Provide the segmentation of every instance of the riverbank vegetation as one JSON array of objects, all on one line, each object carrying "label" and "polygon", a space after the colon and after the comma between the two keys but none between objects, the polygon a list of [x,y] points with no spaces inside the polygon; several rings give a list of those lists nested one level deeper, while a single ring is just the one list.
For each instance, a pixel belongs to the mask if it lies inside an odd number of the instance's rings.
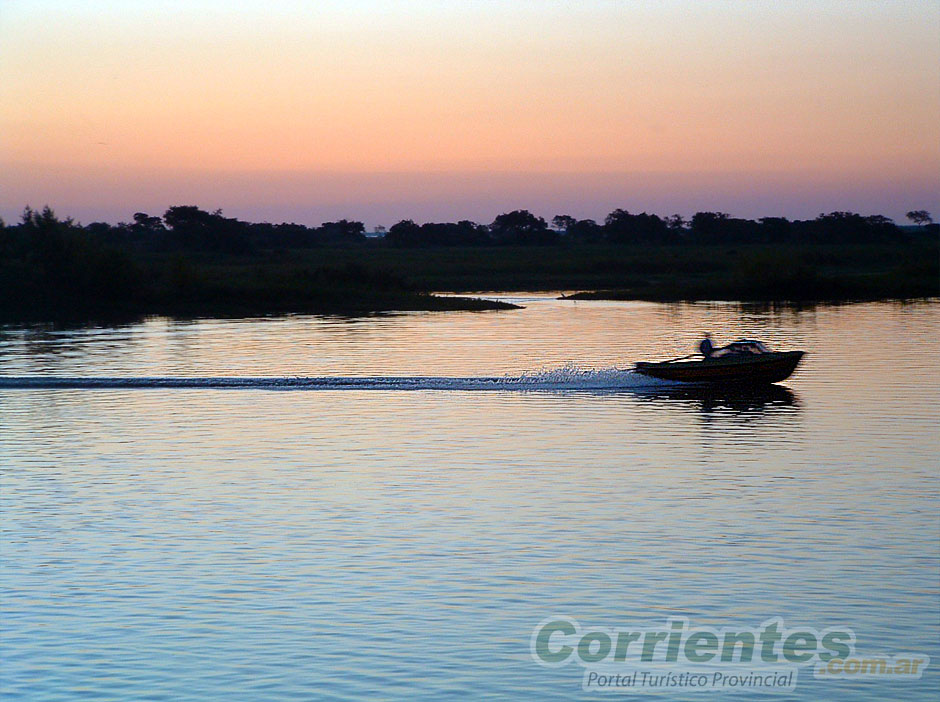
[{"label": "riverbank vegetation", "polygon": [[690,220],[614,210],[602,224],[561,215],[548,222],[523,210],[500,215],[491,224],[398,222],[381,238],[367,238],[361,222],[342,220],[312,227],[296,224],[249,223],[191,206],[171,207],[161,217],[137,212],[131,222],[114,225],[100,222],[85,225],[57,217],[51,209],[25,210],[20,223],[0,226],[0,319],[21,321],[162,314],[192,316],[297,313],[359,313],[388,310],[447,309],[492,309],[508,306],[476,299],[439,296],[430,293],[490,290],[585,290],[575,298],[674,300],[829,301],[918,298],[940,295],[940,255],[938,229],[925,211],[913,211],[918,226],[900,227],[885,217],[833,212],[805,222],[774,218],[742,220],[720,213],[698,213]]}]

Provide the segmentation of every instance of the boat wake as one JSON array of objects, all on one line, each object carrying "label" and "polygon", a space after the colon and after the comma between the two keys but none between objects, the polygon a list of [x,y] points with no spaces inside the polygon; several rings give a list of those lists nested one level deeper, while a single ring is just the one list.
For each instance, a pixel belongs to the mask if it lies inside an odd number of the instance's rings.
[{"label": "boat wake", "polygon": [[575,390],[608,391],[669,387],[681,384],[645,376],[629,369],[585,369],[570,365],[559,368],[497,377],[397,376],[375,377],[183,377],[108,377],[14,376],[0,377],[0,389],[157,389],[180,388],[207,389],[322,390],[378,390],[537,391]]}]

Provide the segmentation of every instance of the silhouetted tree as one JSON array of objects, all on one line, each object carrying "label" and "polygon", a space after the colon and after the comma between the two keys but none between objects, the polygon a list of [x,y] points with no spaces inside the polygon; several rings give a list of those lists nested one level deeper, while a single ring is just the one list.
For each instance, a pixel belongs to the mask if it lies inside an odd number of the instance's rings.
[{"label": "silhouetted tree", "polygon": [[665,218],[666,226],[673,232],[678,235],[685,232],[686,221],[681,214],[674,214]]},{"label": "silhouetted tree", "polygon": [[517,210],[512,212],[499,215],[489,227],[496,242],[502,244],[525,245],[531,244],[542,245],[555,243],[558,239],[558,233],[549,229],[544,219],[534,215],[527,210]]},{"label": "silhouetted tree", "polygon": [[391,227],[386,234],[385,240],[391,245],[397,247],[412,247],[421,245],[421,228],[412,220],[402,220]]},{"label": "silhouetted tree", "polygon": [[827,214],[820,214],[809,227],[809,239],[823,242],[840,243],[868,243],[880,241],[900,240],[904,238],[900,231],[891,219],[880,215],[876,215],[867,217],[853,212],[837,211]]},{"label": "silhouetted tree", "polygon": [[552,220],[552,224],[553,228],[560,232],[567,233],[569,228],[577,223],[577,219],[569,215],[555,215]]},{"label": "silhouetted tree", "polygon": [[250,248],[248,238],[248,226],[239,220],[223,217],[221,209],[211,213],[194,206],[175,206],[168,209],[162,218],[178,243],[185,247],[239,253],[247,252]]},{"label": "silhouetted tree", "polygon": [[363,223],[358,221],[350,221],[343,219],[335,222],[325,222],[318,228],[318,236],[321,241],[325,243],[348,243],[361,242],[365,241],[365,228]]},{"label": "silhouetted tree", "polygon": [[906,217],[917,225],[920,226],[925,226],[933,223],[933,219],[929,212],[925,210],[913,210],[906,213]]},{"label": "silhouetted tree", "polygon": [[115,227],[108,223],[104,222],[92,222],[84,227],[84,230],[90,235],[103,241],[110,241],[118,239],[123,232],[119,227]]},{"label": "silhouetted tree", "polygon": [[730,218],[729,213],[717,212],[698,212],[694,214],[690,223],[693,237],[698,241],[704,242],[719,241],[725,232],[727,222]]},{"label": "silhouetted tree", "polygon": [[248,229],[251,243],[257,247],[310,248],[322,243],[317,229],[308,227],[304,225],[295,223],[282,223],[278,224],[264,223],[253,223],[248,225]]},{"label": "silhouetted tree", "polygon": [[574,242],[591,244],[601,242],[604,237],[604,231],[601,225],[592,219],[576,220],[576,222],[568,227],[566,231],[566,238]]},{"label": "silhouetted tree", "polygon": [[656,215],[652,215],[645,213],[634,215],[623,209],[616,209],[606,217],[604,227],[606,238],[613,243],[665,243],[677,240],[676,234],[669,229],[664,221]]},{"label": "silhouetted tree", "polygon": [[790,240],[792,233],[791,223],[788,219],[780,217],[764,217],[759,220],[761,226],[760,235],[761,240],[767,242],[784,242]]},{"label": "silhouetted tree", "polygon": [[397,247],[444,246],[472,246],[485,245],[491,242],[488,229],[471,221],[465,220],[455,223],[426,223],[419,226],[411,220],[403,220],[392,227],[386,235],[385,240],[391,245]]},{"label": "silhouetted tree", "polygon": [[16,290],[26,304],[57,305],[65,309],[82,301],[113,303],[136,293],[140,285],[139,273],[126,255],[92,236],[71,218],[60,220],[48,205],[38,212],[27,206],[24,210],[21,223],[16,229],[16,240],[8,242],[11,246],[4,253],[18,264],[6,270],[0,290],[7,294],[7,285]]},{"label": "silhouetted tree", "polygon": [[160,217],[155,216],[151,216],[145,213],[138,212],[133,215],[134,224],[130,227],[134,233],[145,235],[151,235],[159,233],[163,233],[167,230]]}]

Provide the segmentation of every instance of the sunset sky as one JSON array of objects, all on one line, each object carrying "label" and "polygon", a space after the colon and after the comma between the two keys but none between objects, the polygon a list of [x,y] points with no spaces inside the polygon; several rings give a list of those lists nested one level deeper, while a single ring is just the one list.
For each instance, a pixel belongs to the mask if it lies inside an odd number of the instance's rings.
[{"label": "sunset sky", "polygon": [[361,0],[293,2],[0,0],[0,217],[14,222],[25,205],[49,205],[84,222],[129,220],[135,211],[161,213],[172,204],[194,204],[245,219],[313,223],[344,217],[387,226],[401,219],[490,221],[500,212],[524,207],[548,218],[557,213],[600,219],[614,207],[669,214],[716,208],[740,216],[810,217],[837,209],[886,214],[902,222],[906,210],[925,208],[940,216],[940,3],[935,1],[739,2],[584,0],[446,1]]}]

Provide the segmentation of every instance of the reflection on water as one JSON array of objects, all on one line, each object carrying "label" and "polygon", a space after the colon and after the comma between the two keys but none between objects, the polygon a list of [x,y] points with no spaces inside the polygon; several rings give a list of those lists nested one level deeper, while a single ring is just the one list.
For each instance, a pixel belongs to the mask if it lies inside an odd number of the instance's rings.
[{"label": "reflection on water", "polygon": [[[0,330],[0,376],[203,378],[375,377],[393,380],[392,387],[288,391],[198,388],[0,388],[0,519],[2,523],[0,690],[6,700],[112,699],[571,699],[582,695],[580,668],[540,668],[529,657],[529,635],[545,616],[564,613],[587,625],[632,628],[681,614],[704,626],[755,626],[773,615],[814,628],[848,624],[864,652],[921,651],[940,661],[937,631],[937,533],[940,304],[880,304],[769,311],[722,304],[675,305],[560,301],[528,296],[526,310],[483,314],[413,313],[350,319],[306,317],[175,322],[158,318],[118,329]],[[772,347],[807,349],[811,355],[786,384],[749,392],[665,387],[478,392],[470,386],[402,391],[409,378],[476,379],[574,370],[628,368],[634,361],[686,355],[705,329],[726,340],[743,336],[765,339]],[[804,671],[795,692],[766,699],[835,700],[934,699],[938,677],[932,667],[921,681],[816,682]]]},{"label": "reflection on water", "polygon": [[642,401],[668,403],[695,408],[706,414],[739,416],[746,415],[754,415],[789,407],[793,411],[799,410],[800,404],[797,395],[787,387],[778,384],[755,387],[699,387],[683,385],[670,386],[637,392],[637,396]]}]

